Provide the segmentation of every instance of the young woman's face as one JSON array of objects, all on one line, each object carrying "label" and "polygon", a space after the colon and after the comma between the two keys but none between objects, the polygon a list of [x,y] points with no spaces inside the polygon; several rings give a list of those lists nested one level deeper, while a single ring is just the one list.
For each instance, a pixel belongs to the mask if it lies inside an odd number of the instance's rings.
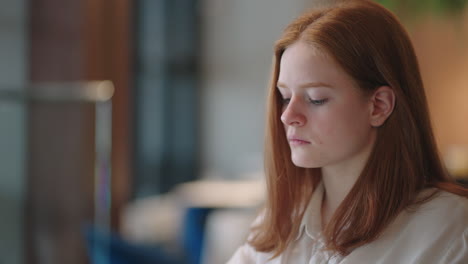
[{"label": "young woman's face", "polygon": [[280,64],[280,72],[277,87],[283,99],[283,111],[281,117],[284,126],[291,151],[292,162],[297,166],[307,168],[321,168],[329,166],[347,166],[358,160],[362,160],[365,153],[369,153],[375,138],[375,132],[370,123],[370,101],[357,87],[353,80],[334,60],[305,43],[300,41],[287,48],[282,56]]}]

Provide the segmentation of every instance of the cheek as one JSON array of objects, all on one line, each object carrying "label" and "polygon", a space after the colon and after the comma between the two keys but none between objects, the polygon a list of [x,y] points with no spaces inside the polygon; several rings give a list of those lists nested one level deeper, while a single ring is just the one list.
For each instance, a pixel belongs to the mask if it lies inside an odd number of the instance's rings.
[{"label": "cheek", "polygon": [[328,112],[328,113],[320,116],[316,116],[312,125],[311,123],[309,131],[316,145],[327,145],[336,140],[334,139],[340,136],[336,133],[340,130],[338,125],[340,121],[337,120],[332,113]]},{"label": "cheek", "polygon": [[344,141],[348,141],[355,137],[365,136],[364,135],[367,130],[367,125],[364,110],[354,107],[352,110],[345,108],[334,109],[333,111],[330,111],[328,116],[322,120],[322,133],[321,133],[324,138],[327,138],[330,143],[342,144]]},{"label": "cheek", "polygon": [[363,144],[368,141],[370,134],[371,128],[368,123],[364,112],[358,112],[354,111],[354,114],[351,110],[346,120],[343,120],[343,127],[342,126],[343,134],[343,138],[349,142],[343,142],[343,144],[348,144],[356,146],[359,146]]}]

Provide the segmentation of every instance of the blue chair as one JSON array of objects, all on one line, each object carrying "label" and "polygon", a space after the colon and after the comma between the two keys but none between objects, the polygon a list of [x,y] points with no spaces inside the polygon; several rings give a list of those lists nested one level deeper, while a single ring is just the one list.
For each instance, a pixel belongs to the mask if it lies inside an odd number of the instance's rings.
[{"label": "blue chair", "polygon": [[183,247],[186,252],[187,262],[189,264],[201,264],[201,256],[203,251],[205,228],[206,220],[210,212],[215,209],[211,208],[196,208],[188,208],[185,215],[183,225],[182,239],[182,243]]},{"label": "blue chair", "polygon": [[160,247],[155,246],[153,247],[133,244],[124,240],[117,235],[100,230],[97,228],[92,226],[85,229],[85,234],[87,245],[88,253],[92,264],[174,264],[181,264],[186,263],[183,257],[178,258],[170,255]]}]

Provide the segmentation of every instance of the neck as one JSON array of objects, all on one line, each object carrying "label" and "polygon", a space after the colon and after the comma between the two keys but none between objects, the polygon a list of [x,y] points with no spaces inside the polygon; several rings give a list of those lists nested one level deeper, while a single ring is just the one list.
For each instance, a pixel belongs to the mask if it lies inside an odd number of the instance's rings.
[{"label": "neck", "polygon": [[338,175],[336,174],[324,173],[322,169],[322,179],[324,186],[324,195],[322,205],[322,223],[324,227],[327,224],[336,210],[348,194],[351,189],[359,176],[360,172],[352,173],[348,171],[346,176],[344,178],[344,174]]},{"label": "neck", "polygon": [[324,195],[322,205],[322,226],[326,226],[338,207],[339,207],[354,185],[362,172],[372,150],[373,142],[375,140],[371,140],[372,143],[368,145],[365,149],[356,155],[351,159],[338,165],[332,166],[322,167],[322,179],[324,186]]}]

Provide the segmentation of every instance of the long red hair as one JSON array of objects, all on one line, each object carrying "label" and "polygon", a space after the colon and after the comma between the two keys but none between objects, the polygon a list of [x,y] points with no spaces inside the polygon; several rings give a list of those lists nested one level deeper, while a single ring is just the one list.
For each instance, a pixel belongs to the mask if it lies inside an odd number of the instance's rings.
[{"label": "long red hair", "polygon": [[323,232],[329,249],[345,255],[355,248],[375,240],[378,236],[399,213],[407,207],[428,200],[415,201],[416,195],[425,188],[434,187],[463,196],[468,197],[468,190],[456,184],[447,174],[439,156],[431,126],[426,98],[416,56],[408,35],[394,15],[379,4],[366,0],[348,0],[331,7],[313,10],[296,19],[286,28],[282,36],[275,44],[271,84],[269,89],[265,149],[265,171],[267,178],[267,200],[262,221],[253,231],[253,235],[249,242],[257,251],[272,252],[274,256],[280,255],[296,237],[307,203],[321,179],[320,169],[299,168],[292,163],[290,150],[280,118],[282,109],[281,96],[276,88],[282,54],[288,46],[300,40],[329,55],[355,80],[361,89],[370,92],[383,85],[391,86],[396,96],[396,104],[393,112],[385,123],[378,128],[376,141],[366,165],[356,183],[334,214]]}]

